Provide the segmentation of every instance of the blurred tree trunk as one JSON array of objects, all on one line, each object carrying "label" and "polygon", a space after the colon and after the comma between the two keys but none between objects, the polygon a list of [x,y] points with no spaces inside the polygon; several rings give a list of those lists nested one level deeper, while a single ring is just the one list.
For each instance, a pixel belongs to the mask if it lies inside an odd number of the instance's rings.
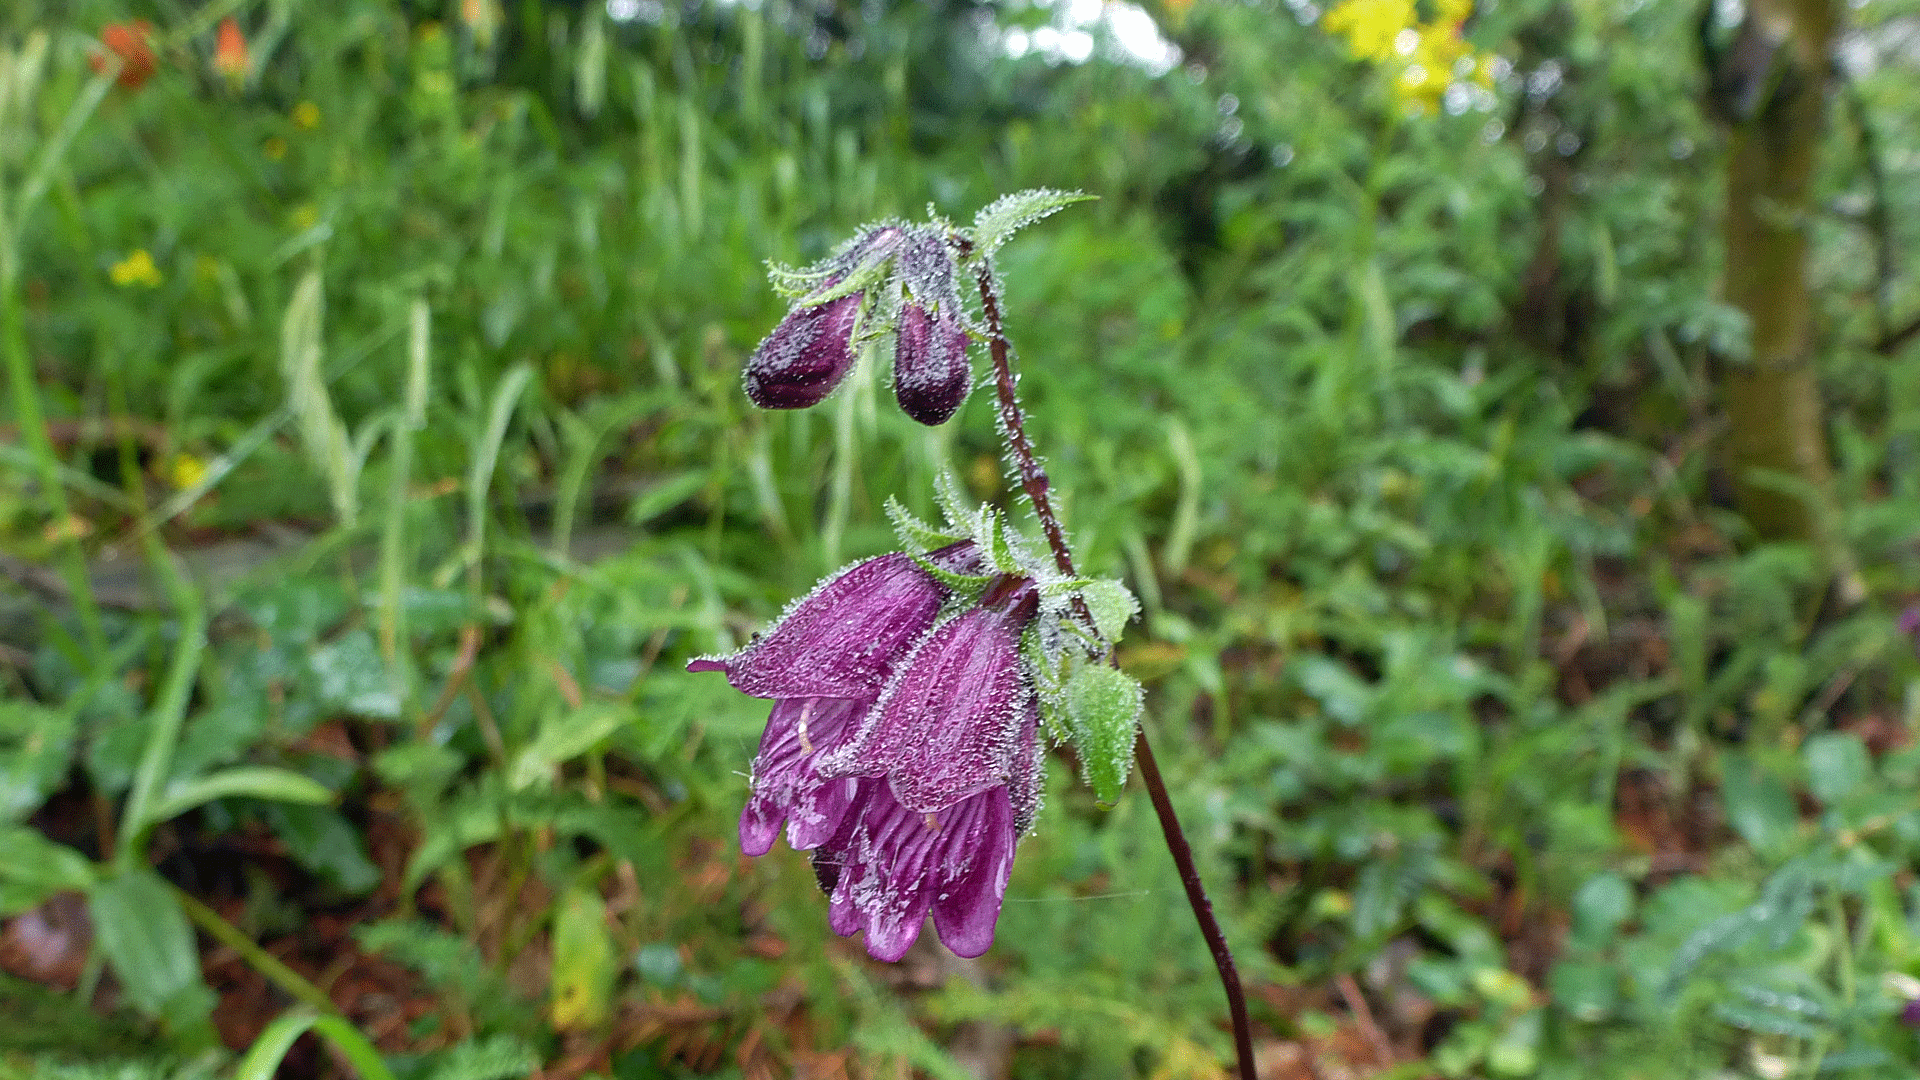
[{"label": "blurred tree trunk", "polygon": [[[1730,428],[1726,452],[1740,509],[1762,538],[1819,541],[1837,555],[1831,512],[1832,482],[1814,354],[1813,307],[1807,272],[1813,172],[1825,122],[1833,46],[1844,10],[1844,0],[1751,0],[1738,35],[1713,70],[1716,103],[1730,135],[1724,228],[1726,300],[1749,316],[1752,332],[1750,361],[1729,364],[1722,382]],[[1766,481],[1765,471],[1791,477],[1798,492]]]}]

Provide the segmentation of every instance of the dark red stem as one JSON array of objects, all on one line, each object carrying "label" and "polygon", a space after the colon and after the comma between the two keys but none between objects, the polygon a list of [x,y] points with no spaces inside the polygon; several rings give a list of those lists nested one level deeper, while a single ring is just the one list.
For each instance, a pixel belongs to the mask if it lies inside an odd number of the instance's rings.
[{"label": "dark red stem", "polygon": [[[1216,918],[1143,727],[1136,731],[1135,760],[1197,921],[1212,956],[1227,997],[1238,1062],[1241,1080],[1257,1080],[1245,997],[1232,954]],[[1039,520],[1058,569],[1069,578],[1077,574],[1061,523],[1050,506],[1047,475],[1027,437],[990,265],[983,258],[976,263],[978,285],[989,335],[989,348],[994,369],[1000,424],[1008,457]],[[971,253],[969,243],[959,241],[963,255]],[[1076,599],[1076,607],[1084,618],[1084,605]]]}]

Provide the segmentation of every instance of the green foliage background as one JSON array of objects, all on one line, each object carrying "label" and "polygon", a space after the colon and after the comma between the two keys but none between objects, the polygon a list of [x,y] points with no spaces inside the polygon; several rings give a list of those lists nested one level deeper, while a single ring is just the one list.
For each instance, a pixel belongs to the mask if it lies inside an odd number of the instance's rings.
[{"label": "green foliage background", "polygon": [[[1186,58],[1159,76],[1104,54],[1081,66],[1006,55],[997,34],[1057,18],[1027,4],[655,4],[623,23],[593,5],[243,2],[14,4],[0,19],[13,95],[0,116],[13,426],[0,463],[0,541],[10,568],[0,749],[0,913],[26,912],[64,888],[88,893],[99,945],[140,1069],[224,1071],[195,943],[218,939],[190,898],[238,911],[246,939],[296,936],[315,910],[353,913],[357,946],[416,971],[436,1002],[386,1057],[399,1076],[516,1076],[617,1030],[645,1003],[691,1003],[698,1037],[655,1030],[596,1064],[618,1076],[775,1075],[844,1048],[852,1075],[968,1075],[949,1051],[975,1025],[1013,1030],[1017,1076],[1219,1076],[1230,1052],[1217,985],[1142,797],[1102,807],[1054,760],[1046,810],[1021,850],[993,952],[908,989],[833,937],[803,857],[736,858],[731,832],[766,706],[681,669],[687,656],[730,648],[824,572],[890,546],[885,496],[930,512],[932,472],[949,466],[987,500],[1004,498],[987,396],[933,432],[897,415],[879,363],[814,411],[761,414],[738,391],[742,360],[781,313],[762,263],[817,258],[861,222],[935,207],[961,220],[1002,192],[1044,185],[1099,195],[1020,236],[999,258],[1031,423],[1087,569],[1123,576],[1146,603],[1121,659],[1149,688],[1149,724],[1254,995],[1263,1040],[1326,1053],[1355,1004],[1328,989],[1353,976],[1407,1076],[1908,1076],[1920,1045],[1895,1016],[1919,992],[1920,664],[1894,616],[1920,589],[1920,346],[1875,347],[1920,307],[1920,77],[1897,43],[1920,19],[1908,0],[1862,3],[1811,228],[1844,531],[1868,598],[1844,603],[1813,549],[1756,543],[1721,498],[1713,373],[1741,352],[1741,320],[1715,299],[1718,136],[1702,111],[1694,6],[1527,0],[1481,6],[1467,34],[1513,64],[1492,109],[1414,117],[1299,4],[1204,2],[1155,11]],[[75,1070],[97,1039],[83,1004],[7,985],[0,998],[71,1022],[72,1040],[0,1019],[0,1071]],[[152,19],[160,70],[140,89],[110,88],[88,69],[103,24]],[[232,82],[211,67],[216,21],[229,13],[244,27],[253,66]],[[272,839],[273,876],[232,855],[240,838]],[[158,281],[116,285],[114,266],[148,252]],[[347,731],[351,754],[323,752],[320,731]]]}]

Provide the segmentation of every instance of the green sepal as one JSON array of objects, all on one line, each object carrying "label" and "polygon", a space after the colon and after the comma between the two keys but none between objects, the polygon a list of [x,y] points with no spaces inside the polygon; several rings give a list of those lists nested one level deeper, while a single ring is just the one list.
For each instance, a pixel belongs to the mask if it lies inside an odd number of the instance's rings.
[{"label": "green sepal", "polygon": [[956,529],[967,535],[978,533],[978,515],[967,508],[962,500],[962,493],[957,481],[950,470],[943,469],[935,476],[934,489],[935,499],[951,528]]},{"label": "green sepal", "polygon": [[885,505],[886,512],[894,527],[897,536],[904,548],[921,553],[962,541],[965,536],[940,530],[918,518],[893,497],[889,496]]},{"label": "green sepal", "polygon": [[938,567],[922,554],[908,553],[915,563],[967,604],[976,602],[993,579],[993,575],[973,575],[961,574]]},{"label": "green sepal", "polygon": [[1037,625],[1029,625],[1022,635],[1020,643],[1022,658],[1034,684],[1040,714],[1046,735],[1052,743],[1062,744],[1071,741],[1071,730],[1067,717],[1061,708],[1067,656],[1049,657]]},{"label": "green sepal", "polygon": [[1144,691],[1138,682],[1115,667],[1096,662],[1079,665],[1068,678],[1059,696],[1072,743],[1081,759],[1086,779],[1100,801],[1111,803],[1118,799],[1132,770],[1136,730],[1143,707]]},{"label": "green sepal", "polygon": [[1096,198],[1083,192],[1065,192],[1052,189],[1032,189],[1004,196],[980,210],[976,216],[972,230],[973,256],[978,259],[990,256],[1019,230],[1067,206]]},{"label": "green sepal", "polygon": [[1103,578],[1090,581],[1080,589],[1080,594],[1094,623],[1094,628],[1107,643],[1114,644],[1120,640],[1126,626],[1140,609],[1139,601],[1118,579]]},{"label": "green sepal", "polygon": [[981,517],[985,535],[981,539],[990,565],[997,571],[1004,574],[1020,574],[1025,572],[1015,554],[1008,538],[1004,520],[997,512],[987,508],[982,511]]}]

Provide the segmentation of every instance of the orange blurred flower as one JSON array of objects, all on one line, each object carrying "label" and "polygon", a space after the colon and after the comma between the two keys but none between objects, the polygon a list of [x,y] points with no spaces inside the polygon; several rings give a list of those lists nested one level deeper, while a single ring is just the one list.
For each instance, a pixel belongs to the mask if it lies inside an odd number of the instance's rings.
[{"label": "orange blurred flower", "polygon": [[234,16],[226,16],[219,25],[212,65],[215,71],[237,86],[245,77],[249,64],[247,43]]},{"label": "orange blurred flower", "polygon": [[[157,71],[157,60],[151,45],[153,26],[145,20],[134,20],[127,23],[110,23],[102,28],[100,39],[106,50],[119,58],[121,65],[116,81],[119,86],[129,89],[137,89]],[[103,73],[108,70],[109,62],[104,54],[96,51],[88,60],[95,73]]]}]

